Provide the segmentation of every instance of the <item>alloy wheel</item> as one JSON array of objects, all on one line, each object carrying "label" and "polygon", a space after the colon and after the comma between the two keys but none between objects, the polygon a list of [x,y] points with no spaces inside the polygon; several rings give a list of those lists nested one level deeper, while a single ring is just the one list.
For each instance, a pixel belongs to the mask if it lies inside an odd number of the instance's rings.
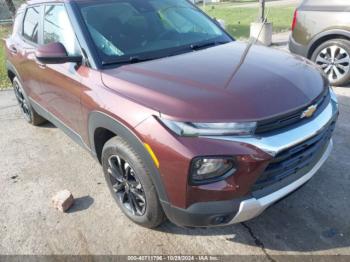
[{"label": "alloy wheel", "polygon": [[20,107],[21,111],[23,114],[26,120],[29,122],[31,121],[31,114],[29,106],[26,100],[22,89],[17,82],[14,82],[14,89],[15,95]]},{"label": "alloy wheel", "polygon": [[336,45],[332,45],[325,48],[318,54],[315,62],[319,65],[328,76],[329,82],[335,82],[343,78],[349,72],[350,68],[350,57],[347,51],[340,47]]},{"label": "alloy wheel", "polygon": [[146,200],[145,193],[143,189],[142,185],[136,176],[134,170],[126,160],[121,157],[117,155],[112,155],[108,160],[108,169],[107,169],[112,187],[116,197],[127,211],[133,215],[140,216],[144,215],[146,208]]}]

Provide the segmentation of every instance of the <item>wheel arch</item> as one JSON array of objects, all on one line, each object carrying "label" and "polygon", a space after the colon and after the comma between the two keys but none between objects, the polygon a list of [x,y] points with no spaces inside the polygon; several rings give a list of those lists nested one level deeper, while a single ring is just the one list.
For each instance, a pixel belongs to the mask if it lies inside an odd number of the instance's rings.
[{"label": "wheel arch", "polygon": [[94,111],[89,114],[88,126],[89,140],[91,149],[91,153],[101,162],[102,150],[105,143],[111,138],[115,136],[119,136],[126,140],[130,145],[140,156],[150,169],[151,174],[151,178],[156,188],[159,197],[161,201],[159,202],[168,202],[168,200],[163,183],[161,177],[159,169],[156,167],[152,158],[146,149],[141,139],[131,130],[119,121],[105,113],[97,111]]},{"label": "wheel arch", "polygon": [[12,84],[13,82],[13,81],[16,76],[16,75],[13,71],[8,69],[7,71],[7,75],[11,82]]},{"label": "wheel arch", "polygon": [[6,65],[7,75],[11,82],[12,84],[15,77],[19,78],[20,82],[21,81],[20,77],[16,69],[12,63],[8,61],[6,61]]},{"label": "wheel arch", "polygon": [[323,32],[315,37],[314,38],[310,43],[308,48],[307,57],[309,59],[310,59],[313,53],[318,46],[327,41],[334,39],[341,39],[350,40],[350,32],[345,30],[329,30],[324,32]]}]

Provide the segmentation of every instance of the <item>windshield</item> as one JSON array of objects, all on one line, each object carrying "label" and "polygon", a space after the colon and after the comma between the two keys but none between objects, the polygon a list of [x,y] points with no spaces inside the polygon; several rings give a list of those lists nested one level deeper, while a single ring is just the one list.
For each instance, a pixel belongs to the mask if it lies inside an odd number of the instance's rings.
[{"label": "windshield", "polygon": [[195,7],[185,0],[110,0],[90,1],[76,1],[80,10],[89,33],[97,49],[103,64],[115,64],[127,62],[135,62],[173,55],[178,53],[196,50],[232,41],[232,39],[218,26]]}]

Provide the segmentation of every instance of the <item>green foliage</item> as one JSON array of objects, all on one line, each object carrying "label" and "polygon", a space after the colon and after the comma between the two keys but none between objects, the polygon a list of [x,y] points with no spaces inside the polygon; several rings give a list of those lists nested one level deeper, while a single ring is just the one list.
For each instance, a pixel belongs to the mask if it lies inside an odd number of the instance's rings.
[{"label": "green foliage", "polygon": [[2,89],[10,87],[11,85],[10,81],[8,80],[7,73],[5,66],[5,60],[4,43],[2,39],[6,37],[7,37],[10,32],[10,27],[4,26],[0,26],[0,89]]},{"label": "green foliage", "polygon": [[[210,16],[219,19],[223,19],[225,22],[227,31],[234,37],[237,39],[247,38],[249,37],[250,23],[256,21],[258,16],[258,8],[252,7],[236,7],[224,4],[218,5],[207,5],[205,8],[206,13]],[[273,30],[275,33],[278,32],[288,31],[290,28],[292,22],[293,14],[295,7],[293,6],[283,6],[279,7],[273,7],[267,8],[268,21],[273,23]]]}]

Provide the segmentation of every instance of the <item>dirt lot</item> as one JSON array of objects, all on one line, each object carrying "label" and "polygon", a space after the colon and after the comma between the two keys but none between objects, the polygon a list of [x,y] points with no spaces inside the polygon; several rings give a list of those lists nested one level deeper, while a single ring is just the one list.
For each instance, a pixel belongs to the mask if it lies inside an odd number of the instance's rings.
[{"label": "dirt lot", "polygon": [[[341,114],[334,138],[335,147],[331,157],[311,181],[297,192],[273,206],[257,219],[246,223],[221,228],[203,229],[185,229],[177,227],[168,222],[157,230],[148,230],[135,225],[123,216],[116,206],[109,194],[99,164],[86,152],[67,137],[58,129],[50,125],[38,128],[27,125],[19,113],[12,90],[0,91],[0,254],[199,254],[254,254],[266,256],[281,254],[350,254],[350,172],[350,88],[336,88],[340,100]],[[77,199],[76,206],[67,214],[62,214],[51,207],[50,200],[57,190],[69,188]]]}]

